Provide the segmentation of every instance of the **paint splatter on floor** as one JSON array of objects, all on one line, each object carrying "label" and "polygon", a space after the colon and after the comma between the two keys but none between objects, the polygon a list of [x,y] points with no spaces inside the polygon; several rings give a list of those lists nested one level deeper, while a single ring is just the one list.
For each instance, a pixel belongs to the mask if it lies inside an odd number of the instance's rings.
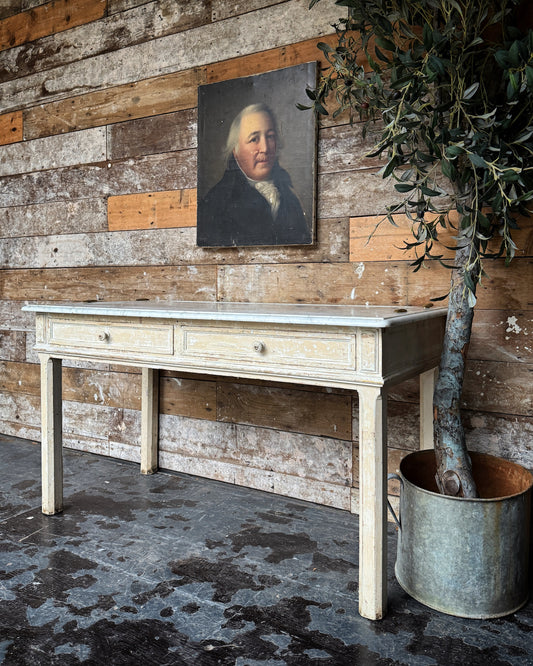
[{"label": "paint splatter on floor", "polygon": [[357,517],[337,510],[184,475],[164,474],[141,476],[136,465],[65,450],[65,512],[48,518],[40,512],[40,451],[33,443],[0,436],[0,663],[27,666],[50,664],[95,666],[109,665],[296,666],[518,666],[533,665],[533,603],[508,618],[488,621],[463,620],[429,610],[408,597],[394,580],[393,567],[396,537],[394,527],[389,528],[389,613],[381,622],[370,622],[357,615]]}]

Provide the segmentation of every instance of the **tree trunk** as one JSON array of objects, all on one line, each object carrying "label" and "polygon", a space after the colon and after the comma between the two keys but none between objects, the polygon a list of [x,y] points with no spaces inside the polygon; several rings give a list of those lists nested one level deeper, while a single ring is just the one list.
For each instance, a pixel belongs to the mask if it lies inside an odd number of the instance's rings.
[{"label": "tree trunk", "polygon": [[[465,273],[470,262],[472,246],[467,245],[456,250],[455,267],[452,273],[446,326],[438,378],[436,383],[434,397],[434,436],[437,467],[436,480],[441,494],[468,497],[477,497],[477,490],[472,475],[470,458],[467,451],[460,409],[466,357],[471,334],[474,311],[469,301],[465,281]],[[469,271],[474,288],[477,283],[478,273]]]}]

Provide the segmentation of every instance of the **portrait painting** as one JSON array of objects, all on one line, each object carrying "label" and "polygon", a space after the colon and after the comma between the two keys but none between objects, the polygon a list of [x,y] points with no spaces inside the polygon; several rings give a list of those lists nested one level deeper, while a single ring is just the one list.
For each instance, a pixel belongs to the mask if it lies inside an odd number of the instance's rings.
[{"label": "portrait painting", "polygon": [[305,100],[305,89],[316,87],[317,65],[313,62],[256,75],[199,86],[198,118],[197,245],[207,247],[309,245],[314,242],[315,228],[316,153],[316,118],[314,112],[298,110],[297,104]]}]

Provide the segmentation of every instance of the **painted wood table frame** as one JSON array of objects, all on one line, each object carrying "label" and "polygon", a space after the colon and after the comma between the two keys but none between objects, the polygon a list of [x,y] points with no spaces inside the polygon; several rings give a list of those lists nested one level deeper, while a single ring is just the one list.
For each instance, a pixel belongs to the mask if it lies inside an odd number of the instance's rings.
[{"label": "painted wood table frame", "polygon": [[182,302],[166,303],[136,302],[30,304],[23,308],[36,313],[36,347],[41,361],[42,477],[42,511],[50,516],[63,509],[62,436],[62,359],[84,359],[142,367],[141,473],[155,473],[158,462],[158,373],[160,369],[357,390],[359,401],[359,491],[352,489],[352,507],[356,508],[356,497],[359,492],[360,549],[359,554],[359,611],[362,616],[374,620],[384,617],[387,600],[386,577],[386,492],[387,457],[386,448],[386,398],[388,387],[419,374],[421,387],[420,447],[432,447],[432,397],[436,366],[440,358],[446,311],[441,309],[360,306]]}]

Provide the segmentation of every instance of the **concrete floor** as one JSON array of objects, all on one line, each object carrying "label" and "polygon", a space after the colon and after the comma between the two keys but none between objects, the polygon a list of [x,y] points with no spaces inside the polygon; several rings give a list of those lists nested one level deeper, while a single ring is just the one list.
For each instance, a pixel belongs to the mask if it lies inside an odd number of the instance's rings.
[{"label": "concrete floor", "polygon": [[406,595],[394,579],[395,529],[389,529],[389,615],[379,623],[365,620],[357,614],[357,517],[341,511],[181,474],[160,473],[149,477],[141,476],[136,465],[65,450],[65,512],[50,518],[40,512],[40,447],[27,441],[0,436],[0,663],[7,664],[161,665],[314,666],[430,666],[493,666],[533,664],[533,602],[506,618],[487,621],[458,619],[428,609]]}]

